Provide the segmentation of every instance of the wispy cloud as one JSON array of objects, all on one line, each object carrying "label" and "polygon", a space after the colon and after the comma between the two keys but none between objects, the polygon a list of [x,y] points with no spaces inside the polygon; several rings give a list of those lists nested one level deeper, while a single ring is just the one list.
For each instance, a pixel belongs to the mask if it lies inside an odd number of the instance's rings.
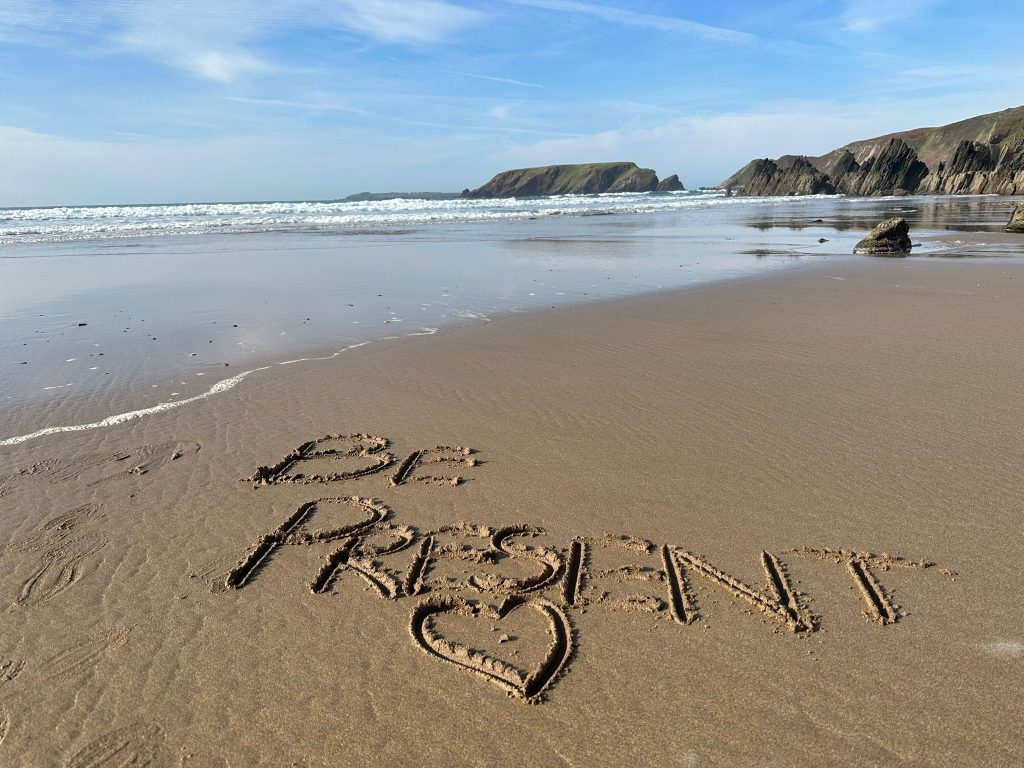
[{"label": "wispy cloud", "polygon": [[499,83],[523,87],[542,89],[544,86],[540,84],[509,78],[487,75],[443,69],[439,69],[436,71],[448,74],[491,82]]},{"label": "wispy cloud", "polygon": [[947,61],[940,63],[919,62],[916,66],[907,66],[901,69],[887,70],[877,78],[877,84],[893,93],[911,95],[921,93],[949,93],[954,91],[962,94],[1003,88],[1008,93],[1014,93],[1020,76],[1016,70],[996,64],[981,64]]},{"label": "wispy cloud", "polygon": [[507,133],[578,138],[580,134],[558,131],[505,126],[487,125],[457,124],[412,120],[401,120],[402,124],[417,126],[442,129],[460,132]]},{"label": "wispy cloud", "polygon": [[69,33],[90,34],[99,26],[104,14],[95,4],[84,4],[77,6],[62,6],[55,0],[5,0],[0,11],[0,45],[13,44],[46,47],[59,45],[60,41]]},{"label": "wispy cloud", "polygon": [[572,0],[508,0],[513,4],[572,14],[589,15],[611,23],[666,32],[683,34],[715,42],[736,43],[750,42],[756,39],[754,35],[744,32],[705,24],[675,17],[641,13],[610,6]]},{"label": "wispy cloud", "polygon": [[481,12],[440,0],[345,0],[339,4],[344,7],[332,15],[337,22],[383,42],[404,43],[432,43],[442,41],[465,28],[481,22],[486,16]]},{"label": "wispy cloud", "polygon": [[243,75],[270,71],[274,67],[254,47],[264,32],[264,16],[254,12],[239,0],[213,0],[204,4],[193,0],[184,7],[176,3],[135,3],[107,4],[105,8],[114,30],[106,42],[112,52],[136,54],[189,72],[200,77],[226,83],[234,81]]},{"label": "wispy cloud", "polygon": [[874,32],[888,25],[908,20],[922,13],[936,4],[937,0],[851,0],[842,16],[844,31],[856,33],[869,33]]},{"label": "wispy cloud", "polygon": [[944,82],[968,78],[992,78],[1002,75],[1016,79],[1019,74],[1002,67],[967,64],[955,64],[945,63],[915,67],[904,70],[898,73],[906,77]]},{"label": "wispy cloud", "polygon": [[361,115],[369,115],[368,111],[346,105],[328,101],[299,101],[283,99],[261,98],[234,96],[228,96],[224,99],[232,102],[256,106],[263,106],[276,108],[295,109],[314,111],[338,111]]},{"label": "wispy cloud", "polygon": [[86,40],[91,51],[138,55],[207,79],[229,83],[249,74],[266,73],[280,68],[265,50],[266,44],[290,30],[303,29],[335,30],[354,34],[378,43],[418,46],[442,42],[485,19],[484,13],[444,0],[178,0],[172,2],[126,2],[122,0],[96,0],[67,7],[49,0],[6,0],[0,20],[0,42],[34,45],[70,45],[72,40]]}]

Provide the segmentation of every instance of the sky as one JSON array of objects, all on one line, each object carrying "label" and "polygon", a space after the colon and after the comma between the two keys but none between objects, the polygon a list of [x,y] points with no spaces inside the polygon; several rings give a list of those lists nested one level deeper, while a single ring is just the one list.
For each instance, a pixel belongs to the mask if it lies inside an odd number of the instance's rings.
[{"label": "sky", "polygon": [[202,201],[335,199],[357,191],[454,191],[478,186],[503,169],[546,164],[630,160],[666,176],[677,172],[688,187],[718,183],[753,157],[822,153],[853,140],[956,120],[1024,104],[1019,24],[1024,0],[1006,0],[997,6],[954,0],[476,0],[0,0],[0,206]]}]

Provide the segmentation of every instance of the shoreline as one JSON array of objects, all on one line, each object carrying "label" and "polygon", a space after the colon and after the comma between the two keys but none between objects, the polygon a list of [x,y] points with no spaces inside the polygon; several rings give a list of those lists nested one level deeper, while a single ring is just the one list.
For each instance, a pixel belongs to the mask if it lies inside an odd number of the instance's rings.
[{"label": "shoreline", "polygon": [[[431,336],[477,325],[504,321],[519,316],[560,312],[582,307],[610,306],[660,295],[695,291],[738,280],[754,279],[775,273],[810,267],[825,257],[809,255],[794,255],[792,263],[774,267],[770,270],[747,274],[717,275],[686,285],[651,289],[625,295],[572,301],[557,306],[500,311],[482,318],[465,317],[439,328],[423,328],[398,335],[383,336],[350,343],[341,348],[329,343],[310,347],[303,351],[303,357],[285,360],[270,358],[254,361],[253,367],[217,381],[206,391],[180,400],[164,401],[97,418],[86,424],[49,425],[27,433],[14,435],[0,435],[0,447],[20,444],[47,435],[98,429],[121,424],[142,417],[176,409],[231,390],[252,374],[297,364],[331,361],[346,353],[366,346],[398,341],[408,338]],[[119,400],[133,397],[141,392],[129,384],[109,394],[110,399]],[[72,405],[70,419],[74,420],[75,410],[96,408],[92,403],[80,403],[76,406]],[[38,413],[47,410],[47,405],[36,405],[32,410]]]},{"label": "shoreline", "polygon": [[[233,389],[254,374],[298,364],[328,362],[363,347],[452,332],[476,326],[478,318],[465,318],[440,328],[427,328],[350,343],[339,349],[330,344],[308,348],[302,357],[288,360],[272,359],[257,360],[253,367],[217,381],[207,390],[186,398],[143,405],[128,411],[101,416],[85,423],[50,424],[22,434],[0,435],[0,447],[19,445],[52,434],[64,434],[112,427],[142,418],[188,406]],[[584,307],[613,309],[632,303],[673,295],[683,296],[737,282],[784,278],[788,273],[855,262],[869,257],[852,255],[830,256],[794,255],[791,263],[776,266],[772,269],[745,274],[713,276],[692,284],[652,289],[632,294],[571,302],[558,306],[503,311],[483,319],[484,324],[501,323],[517,317],[563,313]],[[942,243],[950,250],[938,253],[914,254],[907,258],[927,258],[931,261],[975,262],[998,264],[1018,258],[1005,252],[1006,246],[1018,244],[1019,238],[1009,234],[992,242],[991,233],[981,232],[955,239],[952,235],[936,235],[925,240]],[[111,394],[116,399],[131,397],[139,393],[128,386]],[[988,248],[996,252],[959,253],[970,248]],[[85,404],[79,403],[77,408],[72,405],[70,419],[74,421],[74,413]],[[32,409],[37,413],[47,410],[44,405]],[[94,405],[90,402],[85,408],[92,409]]]}]

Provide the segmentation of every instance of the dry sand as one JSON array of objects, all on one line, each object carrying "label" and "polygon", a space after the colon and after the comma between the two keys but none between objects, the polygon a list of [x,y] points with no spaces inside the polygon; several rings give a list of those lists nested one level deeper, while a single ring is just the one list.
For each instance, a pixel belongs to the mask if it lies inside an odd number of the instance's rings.
[{"label": "dry sand", "polygon": [[1024,265],[1011,261],[844,260],[676,293],[532,315],[359,349],[334,361],[281,369],[195,405],[109,429],[46,437],[0,450],[0,601],[0,764],[13,766],[706,765],[1020,765],[1024,759],[1024,590],[1020,573],[1024,511]]}]

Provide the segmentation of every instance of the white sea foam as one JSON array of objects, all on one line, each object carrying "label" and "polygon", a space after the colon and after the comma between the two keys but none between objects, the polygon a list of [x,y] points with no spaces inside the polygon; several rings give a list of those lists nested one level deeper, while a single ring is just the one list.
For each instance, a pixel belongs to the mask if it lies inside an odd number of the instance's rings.
[{"label": "white sea foam", "polygon": [[[115,426],[144,417],[157,414],[203,400],[232,389],[248,376],[259,371],[269,370],[272,366],[261,366],[219,381],[203,393],[181,400],[164,402],[148,407],[110,416],[99,421],[84,424],[53,426],[44,428],[31,433],[0,439],[0,446],[16,445],[44,436],[61,433],[85,431]],[[280,362],[276,365],[288,365],[303,362],[331,360],[350,350],[374,343],[372,340],[351,344],[328,356],[303,358]],[[405,334],[405,336],[428,336],[437,332],[437,328],[425,328],[420,331]],[[376,341],[381,341],[398,339],[403,336],[388,336]]]},{"label": "white sea foam", "polygon": [[84,431],[114,426],[146,416],[164,412],[191,403],[199,401],[228,390],[232,388],[249,375],[258,371],[267,370],[267,366],[244,372],[232,377],[219,381],[204,393],[180,401],[162,402],[150,407],[114,415],[99,421],[83,424],[47,427],[30,433],[0,440],[0,446],[16,445],[43,436],[60,433]]},{"label": "white sea foam", "polygon": [[633,214],[712,206],[749,204],[754,198],[727,198],[714,190],[671,193],[632,193],[487,200],[395,200],[364,202],[290,202],[197,204],[0,209],[0,243],[52,242],[221,233],[247,233],[265,231],[357,231],[456,223],[489,222],[546,217]]}]

